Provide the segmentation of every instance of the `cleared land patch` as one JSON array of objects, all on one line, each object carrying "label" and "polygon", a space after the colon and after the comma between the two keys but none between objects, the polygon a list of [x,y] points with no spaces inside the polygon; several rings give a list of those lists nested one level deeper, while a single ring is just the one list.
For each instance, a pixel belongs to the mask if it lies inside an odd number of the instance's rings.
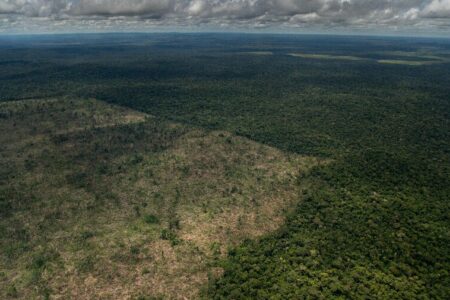
[{"label": "cleared land patch", "polygon": [[240,54],[253,55],[263,55],[261,56],[268,55],[273,55],[273,52],[269,51],[252,51],[248,52],[243,52]]},{"label": "cleared land patch", "polygon": [[436,53],[432,51],[430,52],[426,51],[422,51],[418,50],[420,51],[391,51],[381,52],[381,54],[386,55],[390,55],[408,58],[415,60],[419,59],[431,61],[444,61],[448,59],[445,57],[445,53],[441,53],[440,51],[436,51]]},{"label": "cleared land patch", "polygon": [[402,60],[386,59],[382,59],[384,60],[379,60],[376,62],[383,64],[395,64],[402,65],[419,66],[436,64],[443,63],[443,61],[437,60],[433,61],[429,60]]},{"label": "cleared land patch", "polygon": [[345,60],[356,61],[365,60],[364,58],[353,56],[336,55],[322,54],[317,54],[297,53],[291,53],[287,55],[289,55],[294,57],[298,57],[312,59],[320,59],[339,60]]},{"label": "cleared land patch", "polygon": [[443,63],[448,61],[447,59],[437,56],[428,54],[411,52],[395,51],[393,52],[383,52],[380,54],[387,55],[394,55],[400,57],[404,57],[404,59],[398,59],[390,58],[374,60],[361,57],[353,56],[332,55],[326,54],[292,53],[288,54],[289,56],[298,57],[309,59],[337,60],[360,61],[373,61],[377,62],[381,64],[393,64],[404,65],[417,66],[437,64]]},{"label": "cleared land patch", "polygon": [[228,247],[274,230],[284,221],[283,216],[299,199],[298,172],[305,172],[320,162],[316,158],[284,153],[276,149],[221,131],[207,131],[168,122],[132,110],[106,104],[95,100],[54,99],[0,103],[0,130],[11,133],[0,136],[0,250],[0,298],[113,299],[132,299],[142,296],[177,298],[195,298],[210,276],[218,276],[222,270],[215,263],[224,256]]}]

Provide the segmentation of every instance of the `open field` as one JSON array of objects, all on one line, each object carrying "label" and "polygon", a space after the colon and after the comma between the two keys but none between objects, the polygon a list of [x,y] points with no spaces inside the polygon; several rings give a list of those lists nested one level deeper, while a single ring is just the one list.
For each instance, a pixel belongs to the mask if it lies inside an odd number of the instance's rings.
[{"label": "open field", "polygon": [[439,60],[432,61],[428,60],[419,61],[409,60],[408,60],[378,60],[379,63],[384,64],[393,64],[415,66],[421,66],[425,65],[438,64],[443,62]]},{"label": "open field", "polygon": [[447,57],[449,53],[444,52],[437,50],[439,51],[434,51],[423,49],[419,49],[416,51],[390,51],[382,52],[379,54],[384,55],[389,55],[401,57],[412,58],[419,58],[431,60],[445,60],[445,57]]},{"label": "open field", "polygon": [[354,56],[336,55],[324,54],[313,54],[307,53],[309,54],[303,53],[290,53],[289,55],[294,57],[298,57],[312,59],[321,59],[340,60],[348,60],[353,61],[364,60],[364,58],[362,58]]},{"label": "open field", "polygon": [[254,51],[252,52],[242,52],[242,54],[253,55],[264,55],[262,56],[266,55],[268,56],[273,55],[273,52],[267,51]]},{"label": "open field", "polygon": [[[381,64],[392,64],[414,66],[420,66],[445,63],[449,61],[448,58],[444,58],[439,56],[434,55],[430,55],[411,52],[393,51],[395,52],[388,52],[380,53],[380,55],[387,56],[391,55],[398,58],[396,59],[380,59],[375,61]],[[371,61],[371,59],[363,57],[338,55],[302,53],[290,53],[289,56],[311,59],[335,60],[360,61]]]}]

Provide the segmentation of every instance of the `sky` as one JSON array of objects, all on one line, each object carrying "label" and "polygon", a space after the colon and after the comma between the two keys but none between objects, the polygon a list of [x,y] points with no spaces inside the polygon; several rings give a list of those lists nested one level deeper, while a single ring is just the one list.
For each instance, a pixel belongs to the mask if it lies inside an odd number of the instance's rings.
[{"label": "sky", "polygon": [[385,34],[426,35],[450,36],[450,0],[122,0],[0,0],[0,33],[47,33],[70,32],[100,32],[141,31],[145,32],[166,31],[223,31],[304,33]]}]

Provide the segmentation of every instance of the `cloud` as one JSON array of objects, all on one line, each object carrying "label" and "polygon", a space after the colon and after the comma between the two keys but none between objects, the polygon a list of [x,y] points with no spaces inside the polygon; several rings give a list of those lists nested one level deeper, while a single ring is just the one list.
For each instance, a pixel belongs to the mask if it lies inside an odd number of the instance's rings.
[{"label": "cloud", "polygon": [[450,18],[450,0],[433,0],[432,2],[427,5],[424,9],[422,14],[424,17],[435,18]]},{"label": "cloud", "polygon": [[93,15],[114,16],[121,15],[125,16],[132,15],[155,16],[162,16],[172,11],[174,6],[175,1],[169,0],[129,0],[125,1],[117,0],[82,0],[75,2],[71,2],[68,10],[67,11],[68,14],[83,15]]},{"label": "cloud", "polygon": [[[0,0],[0,14],[14,19],[15,25],[20,24],[35,27],[44,23],[51,28],[52,24],[59,27],[63,24],[89,28],[89,26],[119,26],[136,26],[140,25],[145,26],[187,26],[205,24],[209,26],[258,28],[263,27],[299,27],[303,26],[329,28],[340,27],[344,28],[363,27],[372,28],[382,26],[387,28],[391,26],[407,28],[413,26],[424,26],[440,28],[450,28],[450,0]],[[0,30],[6,31],[6,26],[4,21],[0,26]],[[121,18],[121,22],[117,22],[117,18]]]},{"label": "cloud", "polygon": [[14,4],[9,1],[0,1],[0,14],[4,14],[13,13],[16,11],[16,8]]}]

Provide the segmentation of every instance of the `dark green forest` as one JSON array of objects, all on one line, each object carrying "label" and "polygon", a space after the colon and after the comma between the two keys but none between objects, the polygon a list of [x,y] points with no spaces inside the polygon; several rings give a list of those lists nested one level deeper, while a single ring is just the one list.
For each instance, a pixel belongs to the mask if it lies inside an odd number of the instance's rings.
[{"label": "dark green forest", "polygon": [[224,270],[222,275],[211,275],[203,293],[204,298],[222,299],[450,299],[450,39],[287,35],[191,34],[107,34],[103,35],[81,35],[0,37],[0,102],[66,96],[97,99],[150,114],[166,121],[176,122],[208,130],[225,130],[290,153],[319,157],[328,161],[298,175],[297,182],[308,182],[308,188],[299,191],[297,207],[288,213],[286,221],[277,231],[229,248],[226,256],[213,263]]}]

